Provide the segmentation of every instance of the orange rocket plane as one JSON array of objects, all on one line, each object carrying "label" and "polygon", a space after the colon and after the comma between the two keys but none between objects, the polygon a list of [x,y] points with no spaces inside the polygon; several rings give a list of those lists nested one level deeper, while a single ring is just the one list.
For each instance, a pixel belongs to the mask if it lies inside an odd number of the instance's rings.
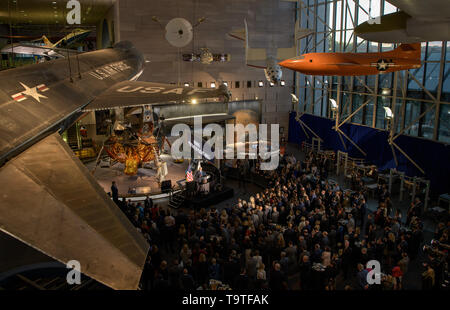
[{"label": "orange rocket plane", "polygon": [[372,75],[416,68],[420,68],[421,64],[421,43],[415,43],[413,44],[402,44],[397,48],[389,52],[371,53],[309,53],[279,62],[280,66],[309,75],[351,76]]}]

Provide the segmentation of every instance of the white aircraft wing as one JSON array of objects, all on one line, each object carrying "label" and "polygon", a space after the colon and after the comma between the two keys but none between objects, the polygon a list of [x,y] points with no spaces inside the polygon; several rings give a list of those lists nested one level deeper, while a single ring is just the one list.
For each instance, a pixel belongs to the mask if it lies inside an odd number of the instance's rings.
[{"label": "white aircraft wing", "polygon": [[241,28],[243,29],[240,29],[232,31],[229,32],[228,35],[236,39],[238,39],[244,41],[245,41],[245,28]]},{"label": "white aircraft wing", "polygon": [[43,56],[48,56],[45,49],[43,49],[38,46],[23,44],[19,43],[12,45],[10,44],[6,46],[1,49],[1,53],[5,53],[4,54],[8,53],[20,54],[38,56],[45,57]]},{"label": "white aircraft wing", "polygon": [[278,48],[277,51],[277,59],[280,61],[292,58],[296,56],[296,48],[294,45],[293,47],[287,48]]},{"label": "white aircraft wing", "polygon": [[449,19],[450,21],[450,1],[446,0],[386,0],[412,17],[422,20],[427,20],[432,21],[436,20]]},{"label": "white aircraft wing", "polygon": [[249,43],[249,39],[248,26],[246,20],[244,19],[245,28],[244,32],[245,40],[245,54],[246,64],[249,64],[249,61],[260,61],[264,60],[265,61],[267,59],[266,50],[265,48],[250,48]]}]

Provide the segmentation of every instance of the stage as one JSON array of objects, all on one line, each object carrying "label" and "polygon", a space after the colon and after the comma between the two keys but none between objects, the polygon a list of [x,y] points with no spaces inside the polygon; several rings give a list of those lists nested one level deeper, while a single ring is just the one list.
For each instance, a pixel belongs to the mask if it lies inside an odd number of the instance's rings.
[{"label": "stage", "polygon": [[186,199],[185,206],[191,208],[204,208],[213,206],[222,202],[234,196],[234,191],[231,187],[224,186],[220,192],[210,192],[208,195],[204,196],[199,195],[192,198]]},{"label": "stage", "polygon": [[[118,188],[119,194],[120,197],[129,195],[129,188],[143,191],[142,196],[145,196],[147,191],[149,190],[149,196],[161,194],[161,189],[155,176],[156,174],[156,169],[138,168],[138,175],[129,176],[124,173],[124,165],[120,163],[116,163],[113,167],[107,168],[97,167],[93,176],[101,186],[102,186],[106,193],[111,192],[111,187],[112,181],[115,181]],[[178,184],[176,182],[185,178],[185,172],[188,167],[188,161],[186,160],[182,163],[175,163],[170,155],[164,154],[159,157],[167,163],[168,173],[165,178],[165,180],[171,180],[173,186]],[[96,162],[91,162],[85,165],[91,171],[93,171]]]}]

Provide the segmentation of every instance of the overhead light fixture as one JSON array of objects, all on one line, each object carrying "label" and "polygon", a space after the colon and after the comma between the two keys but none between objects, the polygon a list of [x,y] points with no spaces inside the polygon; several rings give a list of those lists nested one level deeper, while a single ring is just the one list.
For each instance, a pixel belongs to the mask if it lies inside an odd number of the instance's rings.
[{"label": "overhead light fixture", "polygon": [[197,100],[196,99],[192,99],[191,102],[193,104],[197,104]]},{"label": "overhead light fixture", "polygon": [[211,88],[216,88],[216,86],[215,82],[211,82],[210,84]]},{"label": "overhead light fixture", "polygon": [[385,113],[385,119],[388,120],[392,120],[394,117],[392,110],[388,107],[384,107]]},{"label": "overhead light fixture", "polygon": [[187,82],[185,82],[184,85],[185,87],[189,87],[191,85]]},{"label": "overhead light fixture", "polygon": [[263,81],[259,81],[258,84],[259,87],[263,87],[264,86],[264,82]]},{"label": "overhead light fixture", "polygon": [[385,96],[389,96],[391,93],[391,89],[387,88],[383,88],[382,91],[382,95]]},{"label": "overhead light fixture", "polygon": [[331,98],[330,100],[329,98],[331,106],[331,111],[337,111],[338,109],[338,105],[336,101],[336,100]]},{"label": "overhead light fixture", "polygon": [[280,83],[281,86],[285,86],[286,82],[285,84],[285,80],[281,80]]}]

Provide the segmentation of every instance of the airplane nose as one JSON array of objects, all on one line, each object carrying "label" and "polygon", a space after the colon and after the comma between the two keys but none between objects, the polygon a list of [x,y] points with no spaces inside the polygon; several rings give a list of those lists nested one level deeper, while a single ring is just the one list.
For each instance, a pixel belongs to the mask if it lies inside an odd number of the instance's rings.
[{"label": "airplane nose", "polygon": [[279,65],[283,67],[291,69],[290,68],[292,67],[293,61],[289,59],[279,62]]},{"label": "airplane nose", "polygon": [[292,58],[279,62],[279,65],[285,68],[292,69],[290,70],[295,70],[300,67],[304,64],[305,56],[301,55],[293,58]]},{"label": "airplane nose", "polygon": [[282,61],[278,63],[280,66],[284,66],[289,60],[286,60]]}]

